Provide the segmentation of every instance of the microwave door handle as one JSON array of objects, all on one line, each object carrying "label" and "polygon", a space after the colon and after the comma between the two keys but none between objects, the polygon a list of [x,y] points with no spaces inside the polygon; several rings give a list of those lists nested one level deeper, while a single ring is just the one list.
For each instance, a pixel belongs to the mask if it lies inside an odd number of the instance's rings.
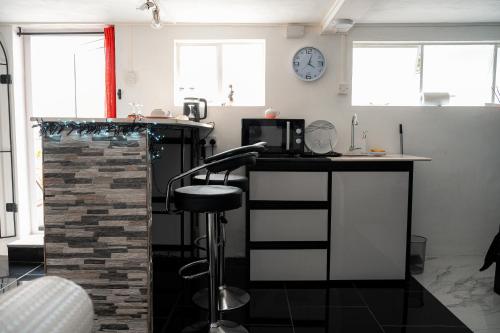
[{"label": "microwave door handle", "polygon": [[286,123],[286,150],[289,151],[290,151],[290,123],[288,120]]}]

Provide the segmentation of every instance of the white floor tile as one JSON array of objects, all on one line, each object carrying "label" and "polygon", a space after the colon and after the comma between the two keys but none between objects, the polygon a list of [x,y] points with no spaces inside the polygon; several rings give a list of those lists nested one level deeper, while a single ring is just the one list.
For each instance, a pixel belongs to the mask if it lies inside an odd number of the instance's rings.
[{"label": "white floor tile", "polygon": [[425,264],[425,270],[423,274],[413,276],[470,328],[477,333],[500,333],[500,295],[495,294],[493,290],[494,274],[494,265],[484,272],[478,272],[483,262],[483,256],[458,256],[450,257],[428,258]]}]

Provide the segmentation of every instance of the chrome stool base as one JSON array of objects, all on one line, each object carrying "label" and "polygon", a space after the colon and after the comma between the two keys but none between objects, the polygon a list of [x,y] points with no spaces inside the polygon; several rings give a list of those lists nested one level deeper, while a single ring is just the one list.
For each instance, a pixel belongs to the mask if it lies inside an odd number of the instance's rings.
[{"label": "chrome stool base", "polygon": [[[232,310],[237,309],[246,305],[250,300],[250,295],[242,289],[236,287],[226,286],[219,286],[219,311],[228,311]],[[204,288],[206,289],[202,289],[195,294],[192,299],[195,304],[201,308],[208,309],[209,305],[208,304],[209,297],[208,288]]]},{"label": "chrome stool base", "polygon": [[248,333],[248,331],[242,326],[236,323],[230,321],[224,320],[220,320],[213,324],[209,324],[208,321],[200,322],[194,324],[187,327],[182,330],[182,333],[242,333]]}]

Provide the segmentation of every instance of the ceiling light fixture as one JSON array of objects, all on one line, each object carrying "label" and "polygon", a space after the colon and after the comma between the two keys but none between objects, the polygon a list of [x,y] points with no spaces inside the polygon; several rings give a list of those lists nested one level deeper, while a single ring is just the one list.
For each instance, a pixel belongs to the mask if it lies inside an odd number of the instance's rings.
[{"label": "ceiling light fixture", "polygon": [[152,12],[153,19],[151,23],[152,28],[157,29],[161,29],[162,27],[162,25],[160,17],[160,12],[158,7],[157,7],[153,9]]},{"label": "ceiling light fixture", "polygon": [[151,11],[152,15],[152,18],[151,27],[155,29],[160,29],[162,28],[162,24],[160,16],[160,9],[156,0],[146,0],[143,4],[136,8],[139,10],[146,11],[152,10]]},{"label": "ceiling light fixture", "polygon": [[354,21],[351,19],[337,19],[333,21],[332,24],[335,30],[335,32],[340,33],[347,33],[354,25]]},{"label": "ceiling light fixture", "polygon": [[146,1],[146,2],[142,4],[138,7],[136,8],[139,10],[149,10],[150,8],[155,7],[155,3],[151,1]]}]

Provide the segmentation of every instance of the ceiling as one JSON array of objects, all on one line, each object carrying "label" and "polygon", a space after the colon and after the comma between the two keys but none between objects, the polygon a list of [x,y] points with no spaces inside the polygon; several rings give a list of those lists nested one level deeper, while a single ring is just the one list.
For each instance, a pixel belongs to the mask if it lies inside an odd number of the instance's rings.
[{"label": "ceiling", "polygon": [[[316,23],[320,21],[331,4],[332,0],[158,0],[161,10],[161,17],[163,21],[189,23]],[[151,17],[149,13],[136,10],[135,8],[144,1],[140,0],[0,0],[0,22],[33,23],[49,22],[66,23],[75,22],[82,23],[86,22],[99,23],[137,22],[149,22]]]},{"label": "ceiling", "polygon": [[[175,23],[266,23],[271,24],[292,23],[319,24],[335,7],[335,18],[352,18],[358,23],[457,23],[500,22],[500,0],[160,0],[161,16],[163,21]],[[142,0],[0,0],[0,22],[11,23],[148,23],[151,17],[149,13],[135,10]]]},{"label": "ceiling", "polygon": [[500,22],[500,0],[346,0],[344,4],[337,14],[338,17],[345,17],[354,19],[358,23],[469,23]]}]

